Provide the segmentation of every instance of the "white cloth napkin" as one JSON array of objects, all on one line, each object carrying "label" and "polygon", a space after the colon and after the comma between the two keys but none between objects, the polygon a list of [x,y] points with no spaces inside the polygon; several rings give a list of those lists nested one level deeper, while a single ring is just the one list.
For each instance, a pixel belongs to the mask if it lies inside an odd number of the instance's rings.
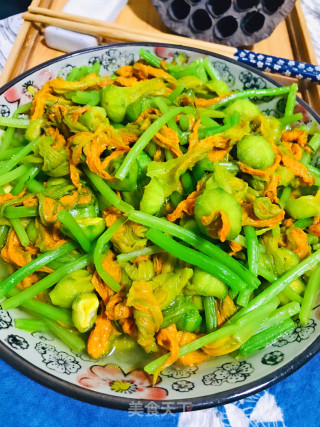
[{"label": "white cloth napkin", "polygon": [[316,53],[318,64],[320,64],[320,0],[301,0],[302,7],[306,20],[308,28],[309,29],[313,44]]}]

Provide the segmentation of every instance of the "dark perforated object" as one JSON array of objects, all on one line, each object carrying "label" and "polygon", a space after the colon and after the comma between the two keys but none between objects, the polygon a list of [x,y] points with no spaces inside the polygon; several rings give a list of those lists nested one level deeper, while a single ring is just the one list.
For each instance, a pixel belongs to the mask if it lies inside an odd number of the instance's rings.
[{"label": "dark perforated object", "polygon": [[188,37],[210,41],[235,46],[247,46],[257,42],[269,36],[277,25],[290,13],[296,0],[152,0],[164,23],[177,33]]}]

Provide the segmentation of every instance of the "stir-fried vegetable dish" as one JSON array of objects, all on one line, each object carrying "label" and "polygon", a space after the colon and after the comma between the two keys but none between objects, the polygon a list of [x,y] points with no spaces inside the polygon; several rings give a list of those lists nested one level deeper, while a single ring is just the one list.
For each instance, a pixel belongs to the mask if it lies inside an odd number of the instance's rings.
[{"label": "stir-fried vegetable dish", "polygon": [[[19,106],[13,117],[1,117],[0,184],[1,305],[3,310],[19,307],[29,315],[15,320],[15,327],[28,331],[51,331],[76,353],[86,352],[93,358],[106,357],[120,341],[122,348],[142,347],[150,361],[143,369],[156,378],[162,370],[175,362],[184,365],[199,364],[208,359],[233,352],[236,358],[245,357],[265,347],[293,329],[298,322],[305,324],[309,321],[320,282],[320,171],[315,166],[315,155],[320,145],[320,134],[316,126],[301,125],[302,113],[294,113],[297,85],[230,92],[208,59],[197,59],[188,65],[179,63],[177,58],[168,64],[142,48],[141,59],[132,65],[122,66],[113,76],[100,76],[100,63],[73,69],[65,80],[59,77],[49,81],[35,93],[31,104]],[[285,114],[279,119],[262,114],[258,101],[268,96],[284,98]]]}]

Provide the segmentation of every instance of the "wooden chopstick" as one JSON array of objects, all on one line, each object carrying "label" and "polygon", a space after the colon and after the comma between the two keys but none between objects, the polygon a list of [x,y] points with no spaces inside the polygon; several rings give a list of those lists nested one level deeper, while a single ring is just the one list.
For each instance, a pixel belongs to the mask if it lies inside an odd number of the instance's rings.
[{"label": "wooden chopstick", "polygon": [[101,36],[113,41],[169,43],[174,44],[202,49],[215,53],[218,53],[237,60],[242,63],[252,66],[261,70],[269,71],[287,76],[287,75],[301,79],[307,79],[319,83],[320,81],[320,72],[314,65],[306,63],[293,62],[286,59],[262,54],[213,43],[165,33],[157,31],[148,31],[136,29],[128,29],[124,26],[113,23],[108,23],[98,20],[60,12],[38,7],[30,7],[29,10],[37,13],[26,13],[21,16],[26,20],[41,23],[62,28],[69,30],[94,36]]},{"label": "wooden chopstick", "polygon": [[77,32],[119,41],[138,42],[154,42],[175,44],[197,48],[224,55],[232,58],[236,51],[236,49],[232,47],[217,44],[200,40],[196,40],[180,36],[168,34],[158,31],[147,31],[136,29],[128,28],[122,25],[113,23],[108,23],[103,21],[51,10],[39,7],[29,7],[28,13],[22,14],[23,19],[30,21],[58,27]]},{"label": "wooden chopstick", "polygon": [[[119,30],[127,30],[127,27],[115,23],[111,23],[97,19],[89,18],[81,16],[63,12],[45,8],[43,7],[38,7],[28,6],[28,12],[32,14],[37,14],[54,18],[62,19],[70,21],[77,22],[81,24],[85,24],[94,25],[100,27],[104,27],[108,29]],[[130,32],[137,33],[146,33],[146,31],[142,31],[134,28],[130,28]],[[155,30],[154,33],[161,33],[161,31]]]}]

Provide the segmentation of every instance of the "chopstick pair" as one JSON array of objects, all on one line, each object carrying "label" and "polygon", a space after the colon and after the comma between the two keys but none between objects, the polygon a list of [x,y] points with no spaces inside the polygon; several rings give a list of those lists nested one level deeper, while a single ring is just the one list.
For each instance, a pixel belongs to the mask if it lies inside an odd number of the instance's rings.
[{"label": "chopstick pair", "polygon": [[246,50],[195,39],[169,34],[158,31],[147,31],[130,28],[117,24],[56,11],[40,7],[34,7],[30,6],[27,13],[21,15],[25,20],[54,26],[81,33],[102,37],[118,41],[137,42],[151,42],[175,44],[202,49],[229,57],[263,71],[315,82],[320,84],[320,66],[310,64],[302,62],[261,54]]}]

